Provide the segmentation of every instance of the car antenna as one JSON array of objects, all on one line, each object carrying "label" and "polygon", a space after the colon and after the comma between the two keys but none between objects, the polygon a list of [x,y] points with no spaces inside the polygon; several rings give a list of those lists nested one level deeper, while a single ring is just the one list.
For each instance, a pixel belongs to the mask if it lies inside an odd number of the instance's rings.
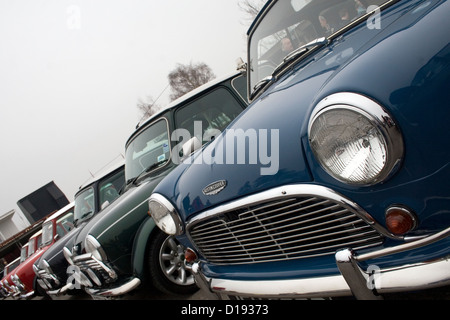
[{"label": "car antenna", "polygon": [[[170,83],[166,85],[166,86],[159,95],[153,103],[149,109],[151,109],[153,107],[163,94],[168,88],[170,85]],[[139,128],[144,118],[151,116],[151,114],[147,114],[150,112],[146,111],[139,121],[136,126],[136,129]]]}]

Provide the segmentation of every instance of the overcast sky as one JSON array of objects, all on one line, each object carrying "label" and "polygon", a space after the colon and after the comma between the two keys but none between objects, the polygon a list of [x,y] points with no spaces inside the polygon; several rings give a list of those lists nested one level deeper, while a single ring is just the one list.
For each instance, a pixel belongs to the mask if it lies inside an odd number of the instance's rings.
[{"label": "overcast sky", "polygon": [[[139,100],[151,95],[155,100],[167,85],[167,75],[178,63],[205,62],[218,77],[229,74],[235,70],[237,57],[245,58],[245,39],[247,28],[245,16],[238,6],[238,0],[4,0],[0,0],[0,119],[1,165],[0,216],[13,209],[18,210],[17,201],[51,181],[57,184],[71,202],[80,185],[94,173],[124,153],[124,144],[140,119],[140,113],[136,105]],[[158,103],[165,104],[168,100],[168,90]]]}]

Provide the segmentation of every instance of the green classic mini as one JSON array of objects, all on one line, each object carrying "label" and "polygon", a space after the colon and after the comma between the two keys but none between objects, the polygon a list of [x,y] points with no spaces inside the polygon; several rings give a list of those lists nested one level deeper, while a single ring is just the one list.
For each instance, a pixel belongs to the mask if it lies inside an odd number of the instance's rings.
[{"label": "green classic mini", "polygon": [[148,199],[156,185],[186,156],[218,135],[246,106],[246,80],[244,74],[236,73],[231,76],[214,81],[199,88],[174,102],[139,126],[126,143],[125,173],[126,185],[120,198],[93,218],[63,250],[66,258],[74,267],[69,279],[75,285],[82,287],[93,297],[111,297],[123,295],[135,289],[145,282],[151,284],[157,289],[165,293],[180,294],[192,292],[197,289],[190,267],[185,262],[184,249],[174,237],[168,236],[155,226],[153,219],[148,214]]}]

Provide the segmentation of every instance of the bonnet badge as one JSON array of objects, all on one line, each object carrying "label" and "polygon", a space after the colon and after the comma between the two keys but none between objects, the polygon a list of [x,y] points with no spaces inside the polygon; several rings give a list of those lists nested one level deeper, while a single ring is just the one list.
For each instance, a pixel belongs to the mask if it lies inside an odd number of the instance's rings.
[{"label": "bonnet badge", "polygon": [[203,189],[202,191],[204,195],[215,195],[221,192],[227,185],[227,181],[225,180],[221,180],[210,184]]}]

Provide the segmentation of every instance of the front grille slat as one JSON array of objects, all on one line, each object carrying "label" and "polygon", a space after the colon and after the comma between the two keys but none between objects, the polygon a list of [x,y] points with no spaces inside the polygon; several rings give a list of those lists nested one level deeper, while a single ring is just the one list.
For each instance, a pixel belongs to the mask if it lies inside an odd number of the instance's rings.
[{"label": "front grille slat", "polygon": [[[331,246],[327,247],[322,248],[328,250],[321,253],[316,253],[314,249],[300,251],[298,252],[299,256],[291,256],[287,257],[281,253],[269,255],[258,257],[251,257],[242,255],[242,257],[246,257],[245,262],[239,262],[239,264],[245,263],[256,262],[266,262],[284,260],[290,260],[302,258],[310,258],[328,255],[333,255],[336,250]],[[355,241],[351,242],[347,242],[349,246],[354,246],[354,248],[356,250],[367,248],[373,246],[373,244],[364,246],[356,246],[354,245],[359,244],[359,241]],[[220,264],[234,264],[228,259],[224,259],[222,256],[218,256],[215,263]],[[377,237],[372,240],[378,240]],[[313,252],[315,254],[309,254]]]},{"label": "front grille slat", "polygon": [[[321,239],[319,237],[315,237],[307,238],[299,240],[293,240],[283,243],[284,246],[290,246],[289,250],[301,250],[304,248],[315,246],[314,247],[320,246],[325,244],[334,243],[338,245],[340,244],[339,241],[347,240],[352,239],[358,237],[362,235],[366,235],[370,236],[374,233],[370,231],[368,232],[363,232],[359,235],[350,235],[346,236],[336,239],[324,240],[315,242],[311,242],[306,244],[301,245],[297,245],[308,241]],[[210,256],[216,255],[216,256],[225,254],[228,255],[233,256],[238,253],[244,251],[240,249],[236,250],[222,250],[218,251],[213,249],[203,251],[206,253],[210,252]],[[270,253],[274,251],[273,247],[279,247],[275,244],[271,244],[273,245],[268,245],[251,248],[246,248],[245,252],[253,252],[257,253],[263,250],[266,253]],[[345,231],[341,231],[329,235],[337,236],[343,233]],[[329,247],[321,247],[321,249],[327,248]],[[284,250],[287,251],[288,249]]]},{"label": "front grille slat", "polygon": [[[309,241],[325,237],[336,236],[340,234],[345,234],[349,233],[345,230],[334,232],[331,231],[338,229],[336,225],[335,227],[326,228],[310,232],[302,233],[301,236],[297,235],[289,235],[278,239],[278,243],[285,245],[292,243],[297,243]],[[221,253],[225,253],[223,251],[224,248],[230,249],[234,247],[235,248],[241,248],[241,245],[226,246],[225,244],[220,244],[213,246],[203,246],[203,252],[211,252],[222,249]],[[260,240],[256,238],[252,238],[241,241],[242,245],[246,244],[243,242],[250,243],[254,240]],[[259,246],[260,245],[273,242],[270,240],[265,240],[263,241],[258,241]],[[363,232],[363,230],[368,228],[366,225],[361,227],[355,228],[355,231],[359,230]],[[306,238],[303,237],[310,235],[314,235],[315,233],[320,235],[313,236]],[[341,226],[348,226],[352,224],[351,222]],[[362,234],[356,234],[352,237],[360,236]],[[322,231],[326,232],[326,234],[321,234]],[[334,239],[335,242],[341,239]],[[300,229],[295,230],[299,231]],[[272,245],[275,246],[275,244]]]},{"label": "front grille slat", "polygon": [[[263,231],[259,231],[260,234],[265,231],[274,232],[276,231],[278,236],[288,233],[298,232],[314,228],[315,227],[321,226],[325,227],[315,232],[321,232],[327,230],[326,225],[330,225],[334,222],[341,221],[353,218],[354,220],[347,222],[347,225],[350,225],[355,222],[357,222],[360,220],[355,220],[354,214],[350,217],[340,217],[317,224],[313,226],[309,225],[297,228],[294,227],[298,225],[304,225],[308,222],[311,222],[316,219],[307,220],[275,227],[267,228]],[[217,245],[222,246],[228,243],[223,241],[223,238],[219,239],[215,237],[208,237],[202,239],[200,243],[205,247],[214,246],[214,243],[217,243]],[[266,233],[265,235],[258,237],[253,237],[247,240],[243,239],[242,242],[246,242],[256,240],[260,240],[267,237]],[[258,232],[250,233],[244,233],[250,230],[249,229],[241,230],[244,236],[255,236]],[[325,215],[321,218],[327,218],[335,214],[330,214],[329,215]],[[282,231],[278,231],[278,230],[283,228],[288,228],[290,230]],[[207,239],[211,239],[210,241],[206,241]],[[339,225],[344,227],[344,224]],[[329,227],[332,228],[337,228],[335,227]],[[295,228],[291,230],[290,228]]]},{"label": "front grille slat", "polygon": [[[300,220],[300,223],[306,224],[315,220],[319,219],[323,219],[335,215],[335,213],[331,213],[326,215],[318,217],[314,217],[308,220],[302,220],[311,214],[300,216],[291,217],[286,219],[275,222],[271,225],[278,225],[283,224],[289,221],[296,220]],[[223,239],[218,239],[216,234],[217,232],[217,228],[224,224],[224,221],[220,221],[221,223],[215,226],[214,231],[210,231],[206,233],[194,233],[190,235],[197,236],[201,237],[202,241],[209,239],[213,239],[213,241],[223,241]],[[241,233],[248,232],[251,230],[258,228],[258,226],[255,226],[255,221],[250,222],[252,223],[247,222],[247,223],[240,224],[236,226],[227,226],[228,230],[239,230],[235,232]],[[258,220],[259,224],[260,224],[269,218]],[[253,225],[248,228],[241,228],[248,225]],[[272,219],[281,217],[279,216],[273,216]],[[291,211],[290,214],[297,212],[295,211]],[[347,209],[343,209],[342,212],[347,211]],[[320,210],[316,214],[321,212],[324,210]],[[338,219],[346,219],[341,217]],[[286,225],[282,225],[282,227],[286,227]],[[254,218],[258,218],[255,215]],[[336,206],[331,207],[335,208]],[[295,223],[291,224],[294,225]]]},{"label": "front grille slat", "polygon": [[[289,235],[290,233],[299,232],[311,227],[297,228],[287,231],[279,232],[278,234],[279,238],[278,239],[279,242],[291,238],[298,238],[302,237],[306,235],[320,233],[324,231],[331,231],[338,228],[336,225],[331,227],[321,229],[323,230],[319,230],[308,232],[303,233],[300,235]],[[214,250],[221,247],[227,247],[228,244],[233,244],[232,242],[228,242],[210,243],[201,242],[204,251],[210,250]],[[243,246],[246,243],[250,243],[254,241],[258,241],[259,245],[267,242],[271,242],[272,240],[267,239],[268,235],[261,235],[263,236],[249,238],[247,239],[243,239],[240,241]],[[353,224],[353,221],[346,224],[341,225],[343,226],[347,225],[349,226]],[[234,244],[235,247],[240,247],[240,243],[239,245]],[[294,225],[288,225],[288,227],[292,227]],[[283,235],[287,235],[283,237]]]},{"label": "front grille slat", "polygon": [[315,196],[297,196],[278,200],[268,200],[262,203],[248,204],[207,218],[193,225],[188,226],[188,233],[199,250],[211,263],[220,264],[240,264],[306,258],[332,254],[343,247],[351,247],[357,249],[380,245],[383,241],[383,236],[348,207],[331,199]]},{"label": "front grille slat", "polygon": [[[285,211],[281,213],[270,217],[259,219],[259,222],[263,222],[268,219],[273,219],[280,218],[287,215],[294,213],[299,213],[299,212],[324,203],[326,203],[329,201],[323,201],[325,202],[302,208],[298,210]],[[260,215],[254,214],[251,216],[240,219],[241,223],[237,226],[228,226],[229,230],[233,230],[237,228],[241,228],[248,225],[254,224],[255,222],[254,218],[258,218],[262,213],[258,214]],[[207,232],[203,232],[206,230],[202,229],[202,233],[203,237],[206,234],[210,234],[214,237],[215,230],[214,228],[218,226],[212,226],[208,228],[205,228],[211,231]],[[267,212],[264,212],[264,215],[269,215],[284,209],[290,208],[294,205],[292,205],[287,207],[281,208]],[[250,211],[239,214],[243,216],[252,212]],[[191,235],[194,236],[196,235],[196,231],[193,231]],[[318,213],[327,209],[323,209],[316,212]],[[262,210],[259,207],[258,210]],[[304,215],[306,216],[310,214]],[[293,204],[298,205],[300,204]],[[337,206],[332,206],[335,207]]]}]

